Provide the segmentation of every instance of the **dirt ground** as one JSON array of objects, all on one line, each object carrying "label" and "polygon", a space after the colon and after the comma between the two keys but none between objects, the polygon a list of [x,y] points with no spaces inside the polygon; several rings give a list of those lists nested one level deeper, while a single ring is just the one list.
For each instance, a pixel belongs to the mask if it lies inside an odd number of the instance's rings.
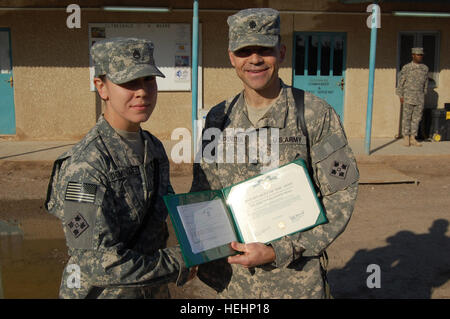
[{"label": "dirt ground", "polygon": [[[386,164],[418,180],[419,184],[366,184],[360,185],[357,203],[351,220],[345,231],[327,250],[330,259],[328,276],[333,296],[339,298],[450,298],[450,232],[449,228],[450,204],[450,156],[387,156],[376,158],[381,163]],[[0,236],[0,262],[5,298],[57,298],[61,275],[67,256],[65,242],[60,223],[57,219],[47,213],[43,207],[49,176],[51,172],[51,162],[16,162],[0,161],[0,220],[16,220],[24,231],[24,236]],[[216,293],[196,278],[181,288],[170,285],[171,295],[176,298],[214,298]],[[189,191],[191,180],[190,174],[171,176],[176,193]],[[370,265],[379,266],[380,288],[369,288],[367,282],[373,282],[373,271]],[[168,245],[176,245],[176,239],[170,226],[171,232]],[[359,161],[359,165],[364,165],[364,161]]]}]

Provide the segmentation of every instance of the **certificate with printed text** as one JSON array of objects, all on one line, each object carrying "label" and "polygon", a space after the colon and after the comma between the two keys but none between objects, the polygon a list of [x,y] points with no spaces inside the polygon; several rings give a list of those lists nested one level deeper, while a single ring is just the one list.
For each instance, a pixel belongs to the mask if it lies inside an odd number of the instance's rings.
[{"label": "certificate with printed text", "polygon": [[269,243],[288,235],[301,231],[305,231],[327,221],[323,208],[315,192],[304,161],[300,159],[221,190],[207,191],[164,196],[164,200],[168,209],[186,263],[189,267],[235,254],[229,244],[233,241],[238,241],[244,243],[258,242]]}]

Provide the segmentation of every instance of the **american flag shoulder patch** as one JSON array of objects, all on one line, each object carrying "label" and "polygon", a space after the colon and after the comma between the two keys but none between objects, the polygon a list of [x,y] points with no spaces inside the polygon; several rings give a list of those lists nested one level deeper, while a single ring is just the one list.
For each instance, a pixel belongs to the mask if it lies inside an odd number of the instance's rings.
[{"label": "american flag shoulder patch", "polygon": [[94,203],[96,195],[97,189],[97,185],[88,183],[82,183],[69,181],[66,190],[65,196],[65,200],[80,202],[90,203]]}]

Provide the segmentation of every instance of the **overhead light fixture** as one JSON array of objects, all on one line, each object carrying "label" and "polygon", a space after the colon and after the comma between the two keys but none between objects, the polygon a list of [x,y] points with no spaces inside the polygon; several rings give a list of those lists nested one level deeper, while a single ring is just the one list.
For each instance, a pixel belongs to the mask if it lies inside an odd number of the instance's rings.
[{"label": "overhead light fixture", "polygon": [[450,13],[438,12],[420,12],[400,11],[393,11],[393,15],[396,16],[415,17],[425,17],[444,18],[448,18],[450,17]]},{"label": "overhead light fixture", "polygon": [[166,7],[131,7],[111,6],[105,6],[101,8],[105,11],[122,12],[159,12],[163,13],[166,12],[170,12],[170,8]]}]

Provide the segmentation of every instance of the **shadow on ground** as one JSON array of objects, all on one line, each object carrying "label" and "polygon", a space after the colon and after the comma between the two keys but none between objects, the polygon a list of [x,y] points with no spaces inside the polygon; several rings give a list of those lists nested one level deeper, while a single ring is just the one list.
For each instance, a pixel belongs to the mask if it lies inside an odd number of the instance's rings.
[{"label": "shadow on ground", "polygon": [[[436,219],[431,226],[428,233],[422,234],[416,234],[410,231],[401,231],[385,240],[389,243],[385,246],[370,250],[358,250],[355,254],[343,268],[330,270],[328,276],[333,296],[337,298],[410,298],[431,299],[433,289],[444,285],[450,278],[450,237],[445,236],[450,222],[444,219]],[[374,283],[373,270],[367,271],[367,267],[372,264],[380,266],[380,288],[368,288],[367,282]]]}]

